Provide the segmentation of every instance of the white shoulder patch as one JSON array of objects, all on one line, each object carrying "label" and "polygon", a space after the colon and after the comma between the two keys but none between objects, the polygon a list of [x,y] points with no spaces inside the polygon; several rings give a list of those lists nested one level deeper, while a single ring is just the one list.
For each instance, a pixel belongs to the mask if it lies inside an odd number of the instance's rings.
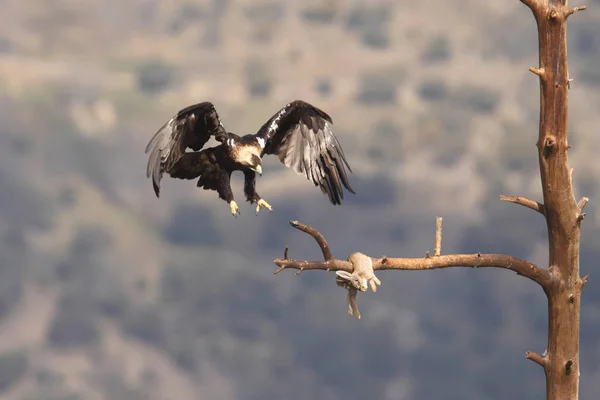
[{"label": "white shoulder patch", "polygon": [[235,142],[234,138],[230,138],[231,139],[228,139],[227,143],[230,147],[234,148],[232,147],[235,147]]},{"label": "white shoulder patch", "polygon": [[286,106],[281,109],[275,118],[272,122],[269,127],[269,130],[272,132],[278,129],[279,126],[278,123],[282,116],[287,112],[287,108],[288,108],[290,104],[287,104]]},{"label": "white shoulder patch", "polygon": [[265,145],[265,140],[263,138],[259,137],[257,137],[257,140],[261,148],[264,149]]}]

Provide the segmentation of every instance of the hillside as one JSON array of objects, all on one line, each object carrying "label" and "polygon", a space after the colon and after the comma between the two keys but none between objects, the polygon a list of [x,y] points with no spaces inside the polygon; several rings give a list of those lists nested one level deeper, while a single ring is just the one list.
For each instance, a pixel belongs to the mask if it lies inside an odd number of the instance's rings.
[{"label": "hillside", "polygon": [[[321,257],[314,243],[286,223],[295,218],[321,229],[339,258],[355,249],[372,255],[420,256],[433,247],[435,216],[444,217],[444,252],[504,252],[542,264],[548,262],[544,221],[530,211],[498,201],[501,194],[541,198],[535,143],[539,116],[538,80],[527,69],[538,62],[535,19],[520,1],[260,0],[102,0],[0,0],[0,268],[0,398],[14,400],[333,399],[543,399],[544,379],[541,369],[523,357],[526,350],[543,352],[546,339],[545,297],[539,288],[507,271],[459,270],[417,273],[381,272],[378,292],[359,295],[360,322],[346,315],[344,291],[336,287],[333,276],[314,273],[272,275],[273,262],[288,244],[291,257]],[[257,189],[275,210],[254,215],[254,208],[242,200],[242,175],[233,177],[233,189],[242,210],[237,220],[216,193],[197,190],[194,182],[164,178],[160,200],[145,175],[145,147],[154,132],[178,110],[197,101],[213,101],[227,129],[238,134],[253,133],[288,101],[301,98],[327,111],[354,173],[349,177],[357,195],[348,194],[342,207],[333,207],[316,187],[272,158],[264,162]],[[600,167],[596,154],[600,151],[600,0],[588,0],[586,11],[569,20],[570,116],[569,164],[574,167],[575,195],[591,198],[582,231],[582,274],[592,273],[582,301],[581,399],[600,393],[600,292],[596,288],[594,267],[598,260]]]}]

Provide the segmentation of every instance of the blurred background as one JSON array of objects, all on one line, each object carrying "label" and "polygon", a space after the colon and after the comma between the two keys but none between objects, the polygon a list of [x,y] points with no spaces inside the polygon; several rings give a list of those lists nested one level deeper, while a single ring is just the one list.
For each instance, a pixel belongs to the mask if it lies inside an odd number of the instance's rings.
[{"label": "blurred background", "polygon": [[[547,240],[544,220],[531,210],[499,201],[499,194],[541,197],[536,148],[539,101],[538,79],[526,70],[537,65],[537,32],[532,13],[518,1],[485,2],[473,0],[422,1],[144,0],[0,0],[0,398],[22,400],[137,399],[401,399],[544,399],[543,369],[523,357],[526,350],[545,351],[547,328],[545,295],[534,283],[507,271],[455,269],[429,272],[378,272],[382,285],[376,293],[359,294],[360,321],[346,315],[345,290],[336,287],[334,275],[316,272],[274,274],[273,260],[289,245],[291,258],[318,259],[321,253],[311,238],[289,227],[288,221],[296,218],[321,230],[338,258],[356,250],[372,255],[420,257],[433,247],[436,215],[444,218],[443,252],[503,252],[547,266]],[[342,207],[334,207],[316,187],[269,157],[257,190],[275,209],[255,216],[253,206],[240,200],[241,218],[233,219],[225,202],[191,182],[164,178],[160,200],[145,175],[144,147],[156,130],[182,107],[201,101],[213,101],[227,129],[240,134],[253,133],[288,101],[300,98],[328,111],[354,173],[350,178],[357,195],[348,194]],[[600,295],[596,273],[600,219],[597,203],[600,177],[600,0],[587,0],[588,10],[570,18],[568,29],[570,75],[570,164],[574,169],[575,195],[591,197],[582,231],[582,274],[592,274],[582,300],[581,399],[600,394]],[[243,201],[241,173],[232,179],[235,196]]]}]

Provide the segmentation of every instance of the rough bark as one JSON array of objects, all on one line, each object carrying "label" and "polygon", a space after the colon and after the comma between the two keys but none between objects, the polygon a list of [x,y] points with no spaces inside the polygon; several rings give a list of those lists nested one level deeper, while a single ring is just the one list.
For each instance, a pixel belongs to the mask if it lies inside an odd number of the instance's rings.
[{"label": "rough bark", "polygon": [[[522,0],[533,12],[538,28],[539,54],[539,67],[529,69],[540,78],[540,109],[539,136],[537,144],[544,202],[544,213],[547,225],[549,244],[549,263],[548,270],[552,282],[545,290],[548,299],[549,317],[548,348],[543,356],[528,354],[529,358],[543,366],[546,375],[548,400],[574,400],[578,398],[579,374],[579,339],[581,291],[585,282],[579,275],[580,224],[584,216],[573,194],[571,176],[567,161],[568,141],[567,135],[569,75],[568,71],[566,29],[568,16],[585,7],[569,9],[566,0]],[[581,201],[582,208],[588,200]]]}]

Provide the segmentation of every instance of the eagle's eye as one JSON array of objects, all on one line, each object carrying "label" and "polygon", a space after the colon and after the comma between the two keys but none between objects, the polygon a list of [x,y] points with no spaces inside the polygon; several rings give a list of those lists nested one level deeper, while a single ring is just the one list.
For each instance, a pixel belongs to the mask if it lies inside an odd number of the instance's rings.
[{"label": "eagle's eye", "polygon": [[253,154],[251,157],[251,165],[255,167],[262,164],[262,162],[261,158],[256,155]]}]

